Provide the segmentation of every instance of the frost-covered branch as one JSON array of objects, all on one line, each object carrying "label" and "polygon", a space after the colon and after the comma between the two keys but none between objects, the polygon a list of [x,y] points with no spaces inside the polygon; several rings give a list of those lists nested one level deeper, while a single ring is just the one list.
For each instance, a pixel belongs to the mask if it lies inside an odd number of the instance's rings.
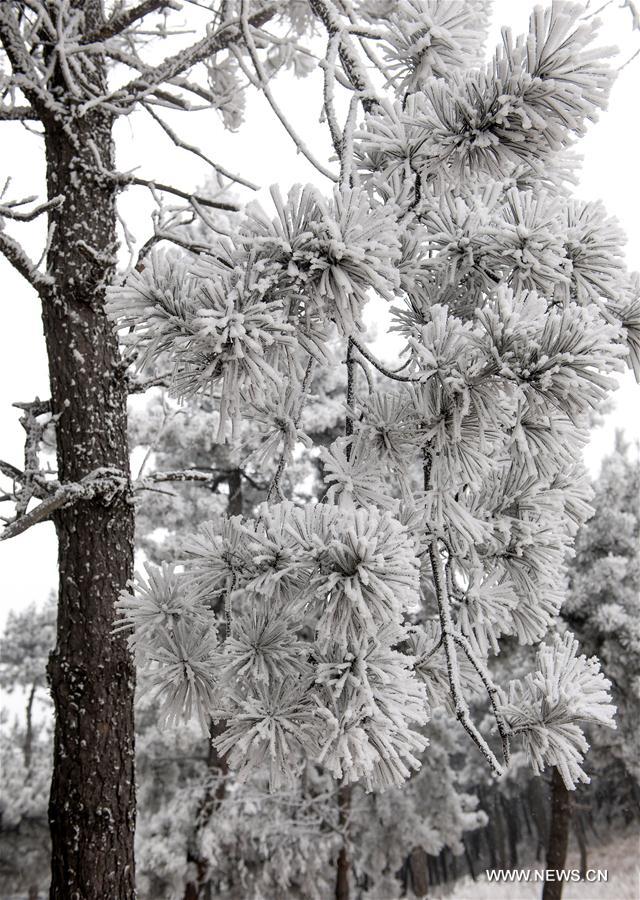
[{"label": "frost-covered branch", "polygon": [[50,200],[38,205],[26,213],[17,208],[29,202],[34,198],[30,198],[23,200],[5,204],[0,204],[0,218],[10,219],[22,222],[30,222],[46,212],[59,207],[64,203],[64,198],[61,194]]},{"label": "frost-covered branch", "polygon": [[152,191],[157,191],[171,194],[191,203],[195,201],[205,207],[235,212],[239,210],[239,206],[234,203],[213,200],[196,193],[189,193],[173,186],[157,181],[141,178],[132,174],[112,172],[105,172],[106,176],[118,184],[125,186],[138,186],[145,187]]},{"label": "frost-covered branch", "polygon": [[13,71],[12,83],[21,90],[40,120],[49,117],[56,111],[56,104],[50,93],[42,86],[40,76],[38,72],[22,37],[17,19],[11,3],[2,3],[0,7],[0,42],[4,49]]},{"label": "frost-covered branch", "polygon": [[[280,121],[300,152],[310,163],[316,169],[332,181],[338,181],[337,177],[319,161],[315,157],[306,144],[297,133],[275,99],[269,86],[267,77],[259,57],[250,29],[252,21],[247,13],[245,0],[241,0],[241,11],[242,36],[257,76],[257,85],[264,95],[275,114]],[[250,80],[255,81],[244,65],[240,57],[238,61]]]},{"label": "frost-covered branch", "polygon": [[396,369],[391,369],[377,359],[373,353],[357,338],[352,335],[350,340],[361,355],[382,374],[393,380],[406,383],[421,383],[425,380],[420,377],[403,375],[399,373],[409,364],[406,362],[401,366]]},{"label": "frost-covered branch", "polygon": [[478,748],[497,777],[503,774],[503,769],[490,747],[471,719],[469,708],[461,685],[455,643],[455,630],[451,614],[443,562],[437,544],[434,540],[429,547],[429,555],[438,607],[443,646],[446,658],[449,683],[456,717]]},{"label": "frost-covered branch", "polygon": [[36,264],[31,260],[18,242],[4,231],[0,229],[0,252],[40,295],[44,300],[49,294],[53,283],[51,277],[38,271]]},{"label": "frost-covered branch", "polygon": [[259,186],[251,182],[239,175],[231,173],[227,169],[211,159],[204,152],[194,145],[187,143],[159,116],[153,110],[148,104],[144,104],[146,111],[160,126],[170,138],[175,146],[194,154],[208,164],[217,173],[225,177],[254,191],[259,189]]},{"label": "frost-covered branch", "polygon": [[0,121],[39,121],[40,117],[34,108],[30,106],[15,106],[5,107],[0,104]]},{"label": "frost-covered branch", "polygon": [[340,14],[332,0],[310,0],[310,4],[315,14],[322,23],[331,39],[336,38],[339,42],[339,55],[344,69],[352,85],[359,92],[365,110],[370,111],[378,104],[377,92],[373,86],[366,70],[359,58],[357,52],[349,35],[350,27],[342,21]]},{"label": "frost-covered branch", "polygon": [[102,44],[106,41],[122,33],[132,25],[152,13],[166,9],[180,10],[182,5],[176,0],[142,0],[144,1],[134,6],[117,11],[98,28],[83,35],[81,39],[81,44]]},{"label": "frost-covered branch", "polygon": [[99,496],[103,496],[107,502],[117,493],[126,492],[129,488],[129,480],[125,473],[102,468],[90,473],[79,482],[61,485],[51,496],[41,502],[30,511],[8,521],[0,535],[0,540],[6,540],[22,533],[34,525],[49,519],[56,510]]},{"label": "frost-covered branch", "polygon": [[[160,86],[168,83],[194,66],[219,51],[229,47],[236,43],[242,43],[242,32],[237,19],[222,24],[220,28],[183,50],[166,59],[157,66],[145,69],[143,76],[135,79],[117,90],[109,97],[109,101],[119,105],[123,113],[128,113],[136,103]],[[271,2],[266,4],[254,14],[248,17],[249,24],[258,27],[264,24],[274,16],[279,6],[278,2]]]}]

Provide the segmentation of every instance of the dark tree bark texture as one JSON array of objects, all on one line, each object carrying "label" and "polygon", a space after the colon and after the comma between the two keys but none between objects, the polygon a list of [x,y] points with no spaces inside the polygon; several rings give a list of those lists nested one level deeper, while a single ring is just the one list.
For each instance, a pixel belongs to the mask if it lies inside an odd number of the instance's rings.
[{"label": "dark tree bark texture", "polygon": [[[52,849],[51,899],[60,900],[126,900],[135,896],[133,842],[135,814],[133,699],[135,683],[134,668],[124,639],[112,637],[115,601],[133,574],[133,507],[129,490],[129,468],[126,423],[126,384],[113,329],[105,314],[105,292],[115,273],[117,243],[114,183],[102,173],[95,157],[106,170],[115,168],[111,117],[98,109],[81,115],[59,66],[53,76],[60,112],[52,113],[44,119],[48,197],[64,196],[64,205],[49,212],[53,233],[46,268],[55,283],[43,306],[43,322],[48,355],[60,482],[77,482],[99,468],[120,473],[123,487],[110,497],[101,495],[82,500],[54,513],[58,540],[59,596],[56,646],[47,668],[55,707],[54,767],[49,808]],[[97,27],[103,20],[102,0],[72,0],[68,5],[83,14],[85,28]],[[106,80],[102,57],[93,54],[94,69],[84,74],[99,92],[106,90]]]}]

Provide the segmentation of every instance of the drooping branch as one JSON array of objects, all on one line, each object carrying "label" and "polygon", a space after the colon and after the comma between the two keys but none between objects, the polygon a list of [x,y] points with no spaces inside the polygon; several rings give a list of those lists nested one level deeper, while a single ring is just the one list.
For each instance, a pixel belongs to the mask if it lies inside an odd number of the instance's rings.
[{"label": "drooping branch", "polygon": [[422,379],[417,377],[402,375],[399,373],[408,365],[408,361],[397,369],[390,369],[378,360],[365,345],[362,344],[353,334],[350,339],[355,347],[362,356],[382,374],[391,379],[402,382],[409,383],[424,383],[426,379]]},{"label": "drooping branch", "polygon": [[136,185],[161,192],[169,193],[189,202],[195,200],[202,205],[211,208],[227,211],[237,212],[240,208],[238,204],[216,201],[210,199],[197,194],[187,192],[173,186],[156,181],[146,179],[130,174],[114,172],[110,172],[106,175],[115,182],[124,186]]},{"label": "drooping branch", "polygon": [[453,633],[453,639],[461,648],[481,680],[488,695],[502,744],[504,763],[508,766],[510,759],[510,729],[498,707],[498,702],[500,690],[495,684],[485,664],[474,653],[466,637],[458,633]]}]

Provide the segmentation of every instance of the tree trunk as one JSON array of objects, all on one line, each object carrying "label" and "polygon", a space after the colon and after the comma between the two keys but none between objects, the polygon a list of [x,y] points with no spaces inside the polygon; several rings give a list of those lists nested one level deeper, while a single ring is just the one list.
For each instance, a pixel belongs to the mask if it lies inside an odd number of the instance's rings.
[{"label": "tree trunk", "polygon": [[33,737],[33,706],[37,685],[34,681],[29,692],[26,708],[26,725],[24,742],[23,747],[23,756],[28,778],[31,765]]},{"label": "tree trunk", "polygon": [[[48,355],[60,482],[77,482],[99,468],[121,473],[123,489],[108,497],[98,495],[57,511],[54,518],[58,541],[59,591],[56,647],[49,660],[48,673],[55,707],[54,766],[49,807],[52,848],[51,899],[124,900],[135,897],[133,844],[135,813],[133,702],[136,675],[124,637],[113,637],[114,603],[133,574],[134,515],[130,492],[126,416],[127,390],[115,335],[105,313],[105,292],[115,273],[117,243],[114,183],[97,169],[96,154],[105,170],[115,168],[111,117],[98,109],[76,116],[77,105],[59,68],[52,71],[52,87],[62,111],[45,121],[48,198],[63,195],[65,204],[49,213],[53,230],[46,267],[55,282],[52,294],[43,304],[43,323]],[[84,17],[85,27],[96,27],[104,20],[101,0],[71,0],[67,7]],[[97,53],[92,58],[94,68],[84,74],[99,94],[107,89],[103,58]]]},{"label": "tree trunk", "polygon": [[470,842],[465,834],[463,834],[462,839],[463,846],[465,857],[470,875],[474,883],[477,879],[473,856],[473,851],[470,846]]},{"label": "tree trunk", "polygon": [[[571,813],[570,806],[570,794],[565,786],[558,768],[554,768],[552,780],[551,807],[551,818],[546,859],[546,869],[558,872],[565,867],[567,852]],[[547,881],[544,885],[542,900],[561,900],[564,881]]]},{"label": "tree trunk", "polygon": [[582,811],[574,811],[572,818],[575,833],[579,848],[580,858],[580,874],[582,879],[586,879],[586,873],[588,865],[588,853],[586,833],[584,822],[584,815]]},{"label": "tree trunk", "polygon": [[427,856],[426,851],[420,846],[416,846],[412,850],[409,856],[408,863],[412,893],[417,897],[423,897],[427,896],[429,883],[428,877]]},{"label": "tree trunk", "polygon": [[338,819],[339,829],[343,835],[337,861],[335,896],[336,900],[349,900],[350,892],[350,863],[348,847],[349,836],[348,831],[351,801],[351,785],[344,785],[339,788],[338,795],[338,804],[339,810]]}]

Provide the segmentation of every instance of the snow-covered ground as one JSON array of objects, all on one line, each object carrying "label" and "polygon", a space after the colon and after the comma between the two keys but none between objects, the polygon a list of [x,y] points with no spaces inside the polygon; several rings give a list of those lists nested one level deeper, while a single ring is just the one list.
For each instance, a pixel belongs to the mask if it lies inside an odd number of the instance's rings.
[{"label": "snow-covered ground", "polygon": [[[605,883],[570,882],[565,883],[562,896],[564,900],[640,900],[640,837],[636,832],[604,847],[590,849],[588,857],[588,867],[594,869],[607,869],[609,880]],[[484,876],[474,883],[470,878],[461,880],[450,893],[434,891],[432,896],[450,900],[540,900],[542,893],[542,883],[489,883]],[[579,868],[579,856],[570,852],[566,869]]]}]

